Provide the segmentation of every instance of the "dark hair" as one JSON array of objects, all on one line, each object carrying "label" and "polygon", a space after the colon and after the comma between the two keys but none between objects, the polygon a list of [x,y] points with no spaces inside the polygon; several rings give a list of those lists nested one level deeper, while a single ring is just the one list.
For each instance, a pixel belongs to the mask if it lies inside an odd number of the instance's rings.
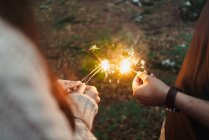
[{"label": "dark hair", "polygon": [[[32,10],[28,1],[29,0],[0,0],[0,17],[2,18],[17,29],[24,33],[37,47],[38,45],[38,37],[35,23]],[[50,79],[51,83],[51,92],[54,97],[56,100],[60,108],[64,113],[68,119],[69,123],[72,127],[73,130],[75,130],[75,125],[74,123],[72,111],[70,107],[70,103],[67,100],[65,96],[66,95],[62,89],[60,87],[56,81],[56,79],[55,77],[49,69],[47,66],[48,75]]]}]

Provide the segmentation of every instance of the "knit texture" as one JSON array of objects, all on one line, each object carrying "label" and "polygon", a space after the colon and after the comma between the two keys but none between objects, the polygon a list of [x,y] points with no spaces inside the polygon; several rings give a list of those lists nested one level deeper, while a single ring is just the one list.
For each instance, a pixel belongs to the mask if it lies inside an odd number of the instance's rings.
[{"label": "knit texture", "polygon": [[[22,34],[11,27],[0,18],[0,140],[70,140],[94,140],[96,139],[93,135],[89,129],[86,124],[81,121],[76,120],[76,130],[74,134],[65,116],[61,110],[60,110],[58,105],[54,98],[50,92],[49,87],[49,79],[46,72],[43,64],[37,51],[33,46],[29,39],[28,39]],[[92,118],[88,120],[94,120]],[[88,126],[91,126],[90,122]]]},{"label": "knit texture", "polygon": [[95,101],[86,95],[84,93],[83,95],[78,93],[74,93],[69,95],[73,101],[74,102],[73,111],[75,118],[79,118],[86,123],[90,130],[91,128],[92,130],[92,127],[93,119],[96,114],[98,110],[98,107]]}]

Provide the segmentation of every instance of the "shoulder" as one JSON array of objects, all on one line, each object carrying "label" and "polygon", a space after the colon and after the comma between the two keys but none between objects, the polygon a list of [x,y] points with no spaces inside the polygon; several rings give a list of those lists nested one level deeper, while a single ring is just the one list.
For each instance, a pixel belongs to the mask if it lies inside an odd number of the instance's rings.
[{"label": "shoulder", "polygon": [[[4,118],[0,115],[0,125],[3,121],[5,122],[9,122],[12,120],[19,122],[6,125],[1,125],[0,129],[9,128],[9,134],[17,136],[12,132],[20,131],[24,127],[24,135],[21,136],[25,138],[28,133],[31,138],[34,134],[38,137],[43,137],[51,139],[67,139],[71,138],[72,134],[70,127],[67,124],[67,120],[63,113],[60,111],[58,106],[55,100],[51,94],[49,79],[43,62],[41,57],[38,52],[35,48],[33,43],[26,37],[22,34],[11,27],[7,26],[0,18],[0,90],[0,99],[1,105],[0,110],[3,114]],[[0,140],[1,138],[1,131],[0,133]]]},{"label": "shoulder", "polygon": [[3,65],[8,67],[12,66],[16,68],[15,70],[18,70],[22,64],[25,68],[27,65],[25,65],[29,62],[35,65],[40,65],[40,64],[44,65],[41,62],[41,58],[33,43],[22,33],[17,30],[6,23],[2,20],[0,18],[0,59],[1,57],[0,65]]}]

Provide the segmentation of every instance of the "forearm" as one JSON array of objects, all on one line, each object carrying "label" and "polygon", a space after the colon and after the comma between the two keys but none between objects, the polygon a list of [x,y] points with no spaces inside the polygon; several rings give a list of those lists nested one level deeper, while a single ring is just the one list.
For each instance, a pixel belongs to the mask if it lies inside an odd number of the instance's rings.
[{"label": "forearm", "polygon": [[190,96],[179,92],[176,97],[175,104],[177,108],[191,117],[201,123],[209,128],[209,101],[207,101]]}]

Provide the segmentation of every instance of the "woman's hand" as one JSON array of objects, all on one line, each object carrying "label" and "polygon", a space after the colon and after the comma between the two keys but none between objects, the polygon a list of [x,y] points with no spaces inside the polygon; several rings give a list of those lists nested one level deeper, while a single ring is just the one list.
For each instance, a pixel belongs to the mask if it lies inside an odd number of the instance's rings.
[{"label": "woman's hand", "polygon": [[139,100],[139,102],[145,105],[152,106],[161,106],[165,105],[165,102],[168,90],[169,90],[169,86],[168,86],[163,82],[155,77],[154,74],[149,75],[144,72],[138,72],[133,81],[132,86],[133,92],[133,96]]},{"label": "woman's hand", "polygon": [[83,93],[85,94],[92,98],[97,104],[100,102],[99,92],[97,91],[96,87],[87,85],[86,88],[85,92]]},{"label": "woman's hand", "polygon": [[[63,89],[67,91],[69,93],[71,93],[77,91],[84,93],[83,92],[85,91],[82,91],[84,84],[83,86],[81,81],[74,81],[66,80],[58,79],[57,82],[61,85]],[[80,88],[80,91],[79,90]]]}]

